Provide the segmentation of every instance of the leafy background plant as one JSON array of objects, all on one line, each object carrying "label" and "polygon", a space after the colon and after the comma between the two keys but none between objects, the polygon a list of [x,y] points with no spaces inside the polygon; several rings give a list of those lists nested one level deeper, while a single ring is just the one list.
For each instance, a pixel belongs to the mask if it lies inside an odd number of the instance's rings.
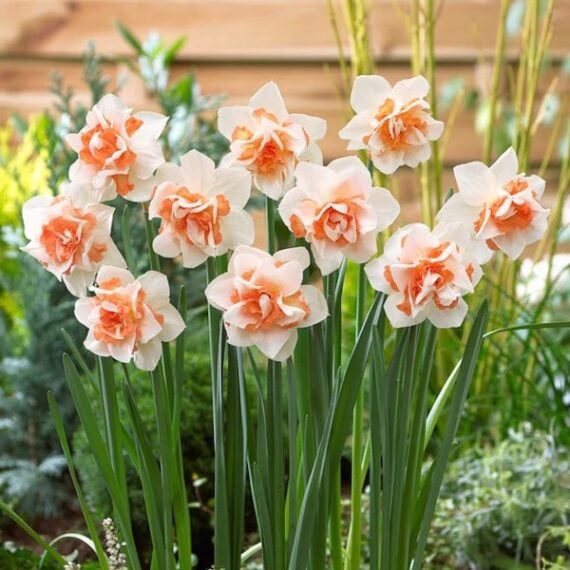
[{"label": "leafy background plant", "polygon": [[[77,426],[77,418],[66,388],[60,355],[68,349],[60,329],[65,330],[78,345],[84,332],[73,316],[73,302],[62,285],[18,249],[24,242],[20,220],[21,204],[31,196],[43,193],[55,193],[66,178],[67,171],[74,158],[64,140],[65,134],[81,129],[87,109],[65,84],[65,78],[56,73],[52,77],[51,90],[56,97],[54,108],[30,120],[17,115],[0,133],[0,182],[7,198],[0,207],[1,234],[0,239],[0,348],[0,430],[11,437],[0,437],[0,494],[28,517],[47,517],[57,515],[74,500],[66,479],[63,458],[52,423],[45,419],[50,416],[45,391],[50,390],[63,405],[62,413],[67,433],[73,433]],[[226,144],[215,128],[209,111],[216,108],[222,96],[202,96],[198,80],[189,72],[173,83],[169,81],[169,68],[182,42],[166,47],[155,34],[141,43],[122,25],[118,30],[136,50],[137,64],[133,64],[133,71],[142,78],[149,91],[159,102],[164,112],[172,115],[164,142],[167,155],[174,159],[191,148],[200,148],[217,161],[225,152]],[[192,392],[195,406],[187,406],[185,419],[189,470],[210,481],[211,463],[209,383],[204,381],[204,351],[199,351],[191,367],[199,381]],[[89,44],[84,57],[84,79],[91,95],[91,104],[100,99],[113,86],[103,73],[102,56]],[[166,269],[172,288],[177,290],[181,283],[189,281],[187,305],[196,308],[198,324],[205,279],[203,270],[187,272],[172,262]],[[145,236],[143,213],[131,206],[128,217],[130,244],[140,272],[150,268],[144,252]],[[97,512],[102,516],[108,506],[107,498],[98,490],[89,460],[77,461]],[[114,221],[117,236],[126,204],[117,200]],[[203,327],[196,326],[197,348],[204,340]],[[206,517],[202,516],[202,530],[210,524]],[[146,398],[150,397],[146,378]],[[78,456],[81,460],[81,448],[78,444]],[[120,92],[121,84],[113,88]]]}]

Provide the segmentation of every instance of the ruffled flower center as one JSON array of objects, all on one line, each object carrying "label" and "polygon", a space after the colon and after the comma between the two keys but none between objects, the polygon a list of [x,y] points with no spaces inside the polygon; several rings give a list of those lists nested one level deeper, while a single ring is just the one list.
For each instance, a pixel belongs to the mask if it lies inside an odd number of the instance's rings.
[{"label": "ruffled flower center", "polygon": [[100,284],[98,294],[93,298],[98,309],[98,319],[93,331],[94,337],[97,341],[110,344],[119,344],[132,339],[138,339],[141,334],[141,329],[145,316],[145,309],[148,309],[159,324],[164,324],[164,317],[151,309],[145,302],[146,295],[144,290],[140,289],[135,294],[127,287],[121,287],[120,279],[112,278]]},{"label": "ruffled flower center", "polygon": [[[39,240],[50,260],[57,264],[76,263],[84,252],[85,242],[89,237],[96,225],[96,217],[92,214],[82,212],[73,208],[69,215],[61,215],[53,218],[43,225]],[[97,262],[101,261],[107,249],[105,243],[93,244],[87,253],[90,261]]]},{"label": "ruffled flower center", "polygon": [[532,223],[534,214],[531,206],[525,199],[517,196],[522,192],[528,188],[528,182],[522,179],[513,179],[504,186],[502,196],[489,205],[486,205],[480,213],[479,217],[474,223],[475,232],[478,233],[486,226],[489,221],[492,221],[497,229],[502,234],[507,234],[514,231],[526,229]]},{"label": "ruffled flower center", "polygon": [[277,326],[287,329],[296,327],[310,315],[310,310],[301,290],[291,295],[284,297],[279,285],[267,282],[256,283],[240,291],[234,290],[232,302],[241,304],[241,314],[249,323],[244,327],[246,331],[268,330]]},{"label": "ruffled flower center", "polygon": [[[111,169],[127,171],[135,161],[137,157],[136,153],[129,149],[126,141],[118,128],[112,125],[105,126],[100,123],[94,127],[81,133],[82,148],[79,152],[80,159],[87,164],[94,166],[98,170]],[[116,184],[117,192],[121,195],[125,195],[133,189],[134,185],[129,182],[127,173],[113,175],[112,177]],[[124,124],[126,134],[130,137],[142,126],[143,121],[134,117],[129,117]]]},{"label": "ruffled flower center", "polygon": [[313,235],[315,239],[322,240],[328,240],[342,246],[355,243],[358,239],[360,233],[355,203],[347,202],[337,202],[325,206],[318,215],[313,224]]},{"label": "ruffled flower center", "polygon": [[94,328],[94,336],[97,341],[112,344],[119,344],[127,340],[137,336],[139,324],[142,320],[144,315],[143,304],[145,295],[143,291],[139,291],[134,304],[130,294],[126,292],[116,292],[99,295],[95,299],[99,310],[98,321]]},{"label": "ruffled flower center", "polygon": [[[430,250],[427,255],[407,270],[407,283],[402,292],[405,298],[397,306],[402,312],[408,316],[415,314],[417,310],[431,300],[440,309],[452,309],[456,307],[459,301],[460,294],[455,283],[456,276],[449,263],[452,254],[443,255],[449,246],[450,242],[445,242]],[[400,291],[390,266],[385,266],[384,277],[395,291]],[[466,269],[467,275],[472,278],[474,268],[470,264]]]},{"label": "ruffled flower center", "polygon": [[191,244],[201,247],[214,247],[219,245],[222,240],[221,222],[223,217],[227,216],[231,210],[231,206],[226,197],[220,194],[213,197],[207,197],[201,194],[191,192],[185,187],[179,187],[174,193],[163,200],[159,212],[162,219],[171,224],[177,234]]},{"label": "ruffled flower center", "polygon": [[425,133],[427,129],[427,123],[424,116],[425,112],[419,101],[416,103],[412,102],[400,111],[395,112],[396,104],[391,98],[387,98],[385,102],[380,106],[375,116],[377,124],[372,135],[364,137],[364,143],[368,144],[371,137],[378,138],[382,146],[386,147],[390,150],[408,150],[413,144],[413,137],[417,131]]},{"label": "ruffled flower center", "polygon": [[286,129],[293,125],[288,121],[280,123],[275,115],[263,109],[256,109],[252,114],[263,126],[257,133],[244,126],[237,126],[232,133],[232,142],[237,142],[239,146],[238,159],[252,171],[263,176],[273,176],[280,174],[291,164],[295,165],[298,161],[294,153],[290,148],[289,139]]}]

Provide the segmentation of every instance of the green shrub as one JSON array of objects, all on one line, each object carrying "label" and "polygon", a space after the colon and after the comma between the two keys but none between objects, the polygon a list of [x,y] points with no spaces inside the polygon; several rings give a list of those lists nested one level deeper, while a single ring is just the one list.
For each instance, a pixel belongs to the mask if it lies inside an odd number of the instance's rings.
[{"label": "green shrub", "polygon": [[[32,552],[26,549],[20,548],[15,549],[5,545],[0,545],[0,569],[5,570],[37,570],[39,562],[39,557]],[[47,562],[41,567],[45,570],[54,570],[58,567],[51,562]]]},{"label": "green shrub", "polygon": [[[439,501],[432,528],[428,568],[476,568],[480,570],[505,567],[514,568],[514,561],[534,567],[538,542],[553,527],[567,527],[570,523],[570,451],[558,445],[552,435],[534,430],[527,423],[517,431],[511,431],[507,439],[492,449],[473,448],[451,464]],[[570,553],[562,540],[542,540],[541,556],[549,561]],[[511,566],[503,566],[505,560],[511,560]]]},{"label": "green shrub", "polygon": [[[213,448],[212,413],[209,359],[205,344],[199,339],[194,339],[194,352],[187,351],[185,357],[185,381],[182,405],[181,430],[182,450],[186,480],[191,487],[187,490],[190,503],[204,503],[191,512],[194,541],[198,544],[206,542],[204,546],[209,547],[211,535],[209,504],[209,498],[213,496]],[[101,519],[112,514],[111,503],[97,465],[89,449],[84,431],[80,427],[73,436],[74,461],[79,472],[85,494],[90,505],[97,518]],[[152,389],[149,376],[140,370],[132,374],[131,380],[134,390],[140,415],[153,443],[157,445],[157,436]],[[133,523],[142,541],[146,535],[146,519],[142,491],[134,467],[128,462],[128,485],[132,507]],[[192,481],[201,480],[198,497]]]},{"label": "green shrub", "polygon": [[[77,132],[84,124],[87,108],[67,85],[64,77],[56,73],[52,78],[51,90],[55,100],[54,106],[36,118],[14,117],[9,127],[0,128],[0,184],[6,195],[0,206],[0,495],[28,517],[53,516],[70,497],[66,478],[45,473],[45,465],[53,465],[54,455],[61,452],[48,408],[46,393],[51,390],[59,403],[67,433],[75,431],[77,418],[64,378],[61,356],[67,349],[61,331],[63,327],[79,346],[87,333],[73,316],[74,299],[59,282],[34,260],[18,251],[24,243],[19,211],[25,200],[39,193],[57,193],[59,185],[66,180],[69,167],[76,155],[63,140],[67,132]],[[217,131],[211,111],[217,108],[222,97],[204,95],[194,74],[188,71],[175,81],[168,81],[169,69],[181,41],[167,47],[156,35],[143,42],[135,40],[138,65],[133,66],[165,113],[172,116],[162,140],[166,156],[172,161],[192,148],[198,148],[217,161],[227,151],[227,142]],[[139,274],[148,269],[144,217],[141,209],[131,204],[128,210],[128,236],[123,236],[120,227],[123,214],[128,205],[119,200],[115,203],[114,232],[119,246],[123,249],[123,239],[128,239],[137,261],[135,273]],[[204,306],[205,272],[203,268],[189,272],[173,261],[163,260],[162,271],[168,275],[174,293],[182,283],[191,283],[186,289],[187,307]],[[91,44],[84,57],[84,81],[94,103],[110,90],[119,91],[104,75],[101,56]],[[211,446],[204,450],[188,448],[187,456],[205,457],[202,465],[198,459],[190,466],[201,474],[210,470],[207,464]],[[160,74],[160,82],[149,76],[149,70]],[[200,442],[202,426],[194,428]],[[93,365],[94,359],[87,354],[88,365]],[[137,384],[149,386],[146,378]],[[125,37],[125,27],[119,28]],[[93,497],[102,495],[93,491]]]}]

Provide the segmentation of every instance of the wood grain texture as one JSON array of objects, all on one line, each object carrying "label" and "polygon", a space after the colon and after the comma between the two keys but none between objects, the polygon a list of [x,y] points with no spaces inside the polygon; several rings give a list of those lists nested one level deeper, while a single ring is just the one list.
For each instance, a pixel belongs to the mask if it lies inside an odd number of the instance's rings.
[{"label": "wood grain texture", "polygon": [[[38,0],[0,0],[0,55],[25,55],[37,57],[78,58],[88,39],[94,39],[101,50],[111,55],[125,55],[129,50],[113,29],[113,22],[120,21],[131,27],[137,35],[144,36],[152,30],[158,31],[169,41],[186,34],[189,39],[180,56],[188,60],[333,61],[337,54],[324,0]],[[499,6],[499,0],[447,0],[442,4],[437,23],[437,52],[440,59],[459,60],[473,60],[482,55],[491,55],[495,38]],[[374,0],[371,15],[371,33],[374,52],[380,60],[400,59],[409,57],[409,44],[404,17],[410,8],[408,0]],[[570,0],[556,0],[552,54],[562,56],[568,53],[570,30]],[[517,49],[516,40],[508,48]]]},{"label": "wood grain texture", "polygon": [[[341,85],[337,67],[314,63],[296,64],[290,63],[272,64],[238,63],[227,65],[219,63],[203,62],[190,65],[182,63],[175,65],[172,76],[173,80],[190,69],[197,74],[204,93],[226,93],[228,104],[245,104],[254,91],[269,80],[275,80],[281,88],[290,112],[302,112],[323,117],[328,121],[328,132],[322,146],[328,160],[345,154],[345,143],[337,137],[338,130],[343,126],[350,115],[350,111],[340,97]],[[54,98],[47,88],[51,72],[58,71],[76,94],[78,101],[90,106],[89,95],[84,84],[81,63],[72,61],[58,62],[19,59],[0,60],[0,121],[4,121],[14,112],[25,114],[39,111],[52,105]],[[463,111],[452,128],[445,158],[446,164],[451,165],[480,156],[482,143],[474,128],[475,118],[473,112]],[[154,101],[148,97],[139,78],[130,73],[125,65],[109,63],[105,65],[105,73],[114,81],[125,74],[129,75],[121,94],[130,105],[138,109],[156,109]],[[488,71],[485,65],[455,64],[442,67],[437,74],[437,85],[442,85],[453,78],[462,77],[467,85],[484,84],[487,79]],[[410,73],[406,64],[393,64],[381,70],[391,82],[404,77]],[[540,160],[547,143],[548,133],[539,130],[533,144],[532,157],[535,162]]]},{"label": "wood grain texture", "polygon": [[[155,30],[169,42],[185,34],[188,39],[173,70],[173,79],[190,69],[195,71],[205,93],[226,93],[228,104],[245,103],[254,91],[271,78],[278,83],[292,112],[303,112],[324,117],[330,125],[323,147],[327,160],[345,154],[345,144],[336,134],[346,121],[349,112],[341,97],[341,84],[336,64],[337,52],[324,0],[0,0],[0,123],[16,111],[25,114],[38,112],[52,105],[54,99],[47,89],[51,71],[58,70],[83,104],[91,104],[83,79],[81,56],[89,40],[95,40],[99,52],[109,57],[104,72],[115,81],[128,68],[115,60],[133,54],[112,25],[117,21],[125,22],[140,38]],[[491,59],[498,18],[499,0],[442,0],[437,22],[436,37],[438,61],[437,85],[441,87],[452,78],[462,77],[467,85],[476,85],[484,91],[490,83]],[[409,75],[409,44],[404,17],[409,7],[409,0],[372,0],[371,35],[378,71],[393,82]],[[445,160],[448,166],[481,156],[482,143],[474,128],[474,113],[461,112],[451,132]],[[570,0],[556,0],[551,54],[558,60],[570,51]],[[155,108],[138,77],[130,77],[121,95],[135,108]],[[532,158],[535,163],[541,160],[549,134],[539,130],[533,144]],[[519,47],[516,41],[509,41],[509,55],[515,59]],[[559,92],[569,89],[567,79],[558,86]],[[542,85],[545,90],[549,82],[548,76]]]}]

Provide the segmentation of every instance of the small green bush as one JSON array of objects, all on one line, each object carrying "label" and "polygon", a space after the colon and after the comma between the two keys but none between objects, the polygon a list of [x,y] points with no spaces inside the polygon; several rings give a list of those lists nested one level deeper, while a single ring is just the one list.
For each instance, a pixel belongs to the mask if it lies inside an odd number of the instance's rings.
[{"label": "small green bush", "polygon": [[[14,549],[0,544],[0,570],[37,570],[39,562],[39,557],[29,550],[21,548]],[[47,562],[41,567],[45,570],[54,570],[58,567],[53,563]]]},{"label": "small green bush", "polygon": [[[538,542],[553,527],[567,527],[570,523],[570,450],[559,446],[552,435],[532,429],[529,424],[524,424],[519,431],[511,431],[507,439],[492,449],[472,448],[452,463],[442,490],[432,528],[427,568],[475,568],[482,570],[497,568],[514,568],[515,561],[522,564],[521,568],[534,568]],[[541,555],[544,559],[555,560],[570,553],[562,540],[542,540]],[[506,560],[510,560],[510,566],[504,566]]]}]

